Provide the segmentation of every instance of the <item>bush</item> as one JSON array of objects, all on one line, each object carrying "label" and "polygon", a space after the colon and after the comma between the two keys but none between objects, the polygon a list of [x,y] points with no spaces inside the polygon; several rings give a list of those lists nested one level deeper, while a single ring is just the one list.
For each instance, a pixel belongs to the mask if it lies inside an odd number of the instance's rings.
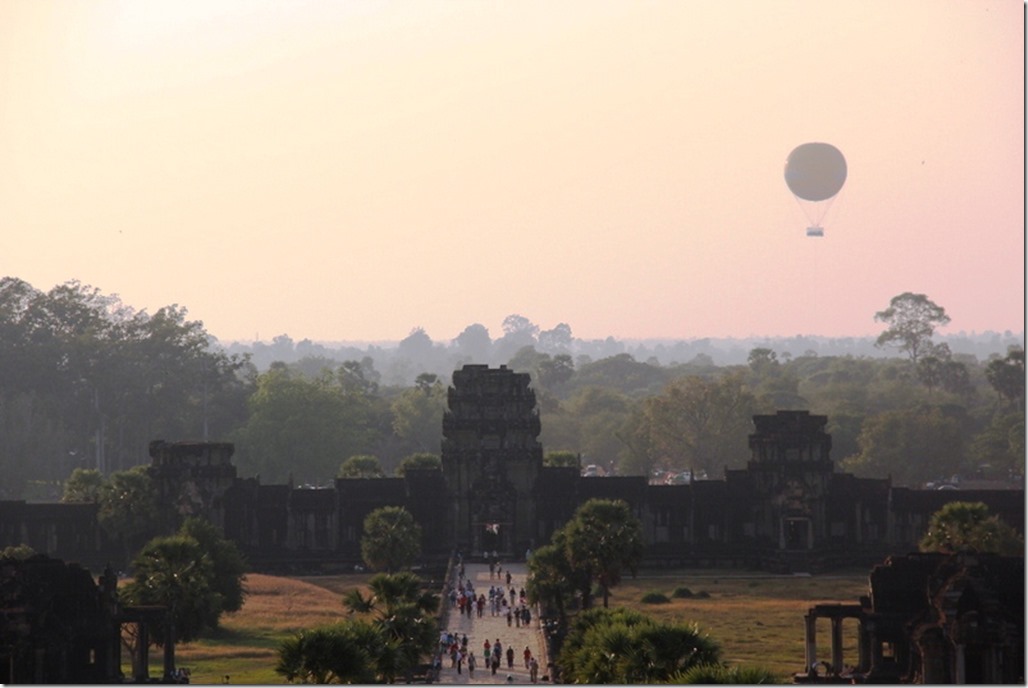
[{"label": "bush", "polygon": [[693,593],[688,587],[676,587],[672,593],[672,598],[693,598]]},{"label": "bush", "polygon": [[588,610],[576,616],[558,656],[557,663],[561,668],[561,681],[569,683],[608,684],[644,684],[663,683],[675,673],[702,664],[717,664],[720,659],[720,649],[717,643],[694,624],[658,622],[636,610],[596,608]]},{"label": "bush", "polygon": [[651,604],[664,604],[670,602],[670,600],[664,593],[653,591],[655,592],[649,592],[642,596],[641,601],[642,603]]},{"label": "bush", "polygon": [[728,667],[718,664],[704,664],[679,672],[670,678],[669,683],[678,685],[689,684],[702,684],[706,685],[719,684],[743,684],[747,685],[774,684],[780,683],[778,677],[771,671],[760,667],[740,666]]}]

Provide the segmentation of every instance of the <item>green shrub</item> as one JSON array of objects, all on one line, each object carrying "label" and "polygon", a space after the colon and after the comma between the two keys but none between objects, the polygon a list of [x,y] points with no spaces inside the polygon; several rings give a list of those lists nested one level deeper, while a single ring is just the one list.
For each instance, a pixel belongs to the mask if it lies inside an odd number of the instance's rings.
[{"label": "green shrub", "polygon": [[761,667],[747,666],[737,666],[729,667],[719,664],[702,664],[677,673],[670,678],[669,683],[678,685],[689,684],[701,684],[705,685],[720,684],[740,684],[751,685],[780,683],[778,677],[771,671]]},{"label": "green shrub", "polygon": [[651,604],[664,604],[670,601],[668,597],[663,593],[654,591],[655,592],[649,592],[642,596],[641,601],[642,603]]},{"label": "green shrub", "polygon": [[672,593],[672,598],[692,598],[693,594],[691,590],[686,587],[680,586],[676,587]]}]

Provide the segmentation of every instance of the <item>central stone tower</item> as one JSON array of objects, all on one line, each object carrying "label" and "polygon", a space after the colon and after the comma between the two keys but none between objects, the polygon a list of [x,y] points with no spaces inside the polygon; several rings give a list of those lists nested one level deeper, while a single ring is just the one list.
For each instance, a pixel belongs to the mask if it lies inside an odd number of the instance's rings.
[{"label": "central stone tower", "polygon": [[485,365],[466,365],[453,373],[453,384],[448,391],[448,408],[443,419],[442,468],[446,486],[445,505],[448,525],[455,545],[465,555],[480,556],[494,551],[506,558],[521,557],[527,548],[534,547],[537,483],[542,467],[542,447],[538,440],[541,427],[529,373],[517,373],[502,366],[494,370]]}]

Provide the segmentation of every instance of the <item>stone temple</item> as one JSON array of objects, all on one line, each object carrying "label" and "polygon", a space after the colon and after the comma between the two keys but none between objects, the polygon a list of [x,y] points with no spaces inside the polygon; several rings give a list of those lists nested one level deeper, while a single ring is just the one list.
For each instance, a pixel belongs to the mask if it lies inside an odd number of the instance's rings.
[{"label": "stone temple", "polygon": [[[373,509],[399,505],[410,511],[422,529],[425,563],[443,561],[455,550],[472,557],[494,552],[507,559],[522,558],[527,550],[543,544],[572,516],[577,506],[592,498],[625,499],[643,524],[647,566],[745,567],[776,571],[822,571],[843,566],[871,566],[891,554],[915,551],[931,515],[948,501],[982,501],[1005,521],[1023,531],[1024,490],[920,490],[893,486],[888,478],[860,478],[836,471],[831,455],[831,436],[825,432],[828,417],[797,409],[755,416],[746,468],[727,470],[722,479],[698,480],[684,485],[651,485],[644,476],[584,477],[574,468],[544,466],[540,421],[528,373],[470,364],[454,372],[443,422],[442,470],[411,470],[403,477],[336,480],[330,489],[305,489],[286,484],[262,484],[257,477],[238,477],[230,443],[152,442],[150,449],[153,474],[169,532],[187,515],[203,515],[239,545],[256,570],[327,570],[359,564],[363,520]],[[39,552],[99,568],[120,558],[120,549],[98,528],[94,504],[29,504],[18,500],[0,502],[0,546],[27,544]]]}]

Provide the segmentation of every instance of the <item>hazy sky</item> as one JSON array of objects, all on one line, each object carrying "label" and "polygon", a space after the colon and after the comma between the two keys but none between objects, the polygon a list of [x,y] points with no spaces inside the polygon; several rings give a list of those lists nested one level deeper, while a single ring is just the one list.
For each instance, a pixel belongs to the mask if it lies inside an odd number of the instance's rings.
[{"label": "hazy sky", "polygon": [[[1010,0],[890,0],[855,2],[785,0],[301,2],[145,0],[2,0],[0,9],[0,274],[20,277],[42,291],[75,278],[142,310],[178,303],[219,339],[399,340],[419,325],[436,341],[449,340],[477,321],[498,338],[504,317],[517,312],[547,330],[564,321],[578,338],[865,335],[884,329],[872,316],[904,291],[925,293],[952,316],[948,331],[1023,330],[1025,309],[1024,4]],[[806,219],[783,181],[783,162],[794,147],[809,140],[831,142],[846,154],[850,178],[824,220],[824,239],[805,237]]]}]

